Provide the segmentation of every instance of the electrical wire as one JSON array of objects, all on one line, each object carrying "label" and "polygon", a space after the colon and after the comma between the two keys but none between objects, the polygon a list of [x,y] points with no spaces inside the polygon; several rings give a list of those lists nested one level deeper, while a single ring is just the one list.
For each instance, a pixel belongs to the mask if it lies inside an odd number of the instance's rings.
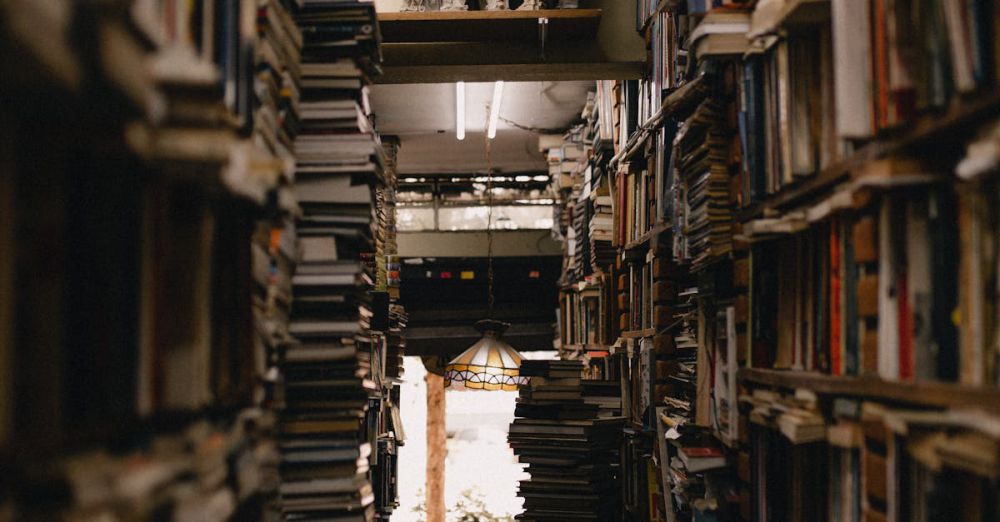
[{"label": "electrical wire", "polygon": [[488,135],[484,134],[485,144],[485,152],[487,167],[487,188],[486,186],[488,215],[487,224],[487,236],[488,250],[487,254],[488,270],[487,274],[488,280],[488,307],[489,315],[492,315],[495,301],[494,290],[493,240],[493,228],[492,224],[493,218],[493,169],[491,155],[491,141]]}]

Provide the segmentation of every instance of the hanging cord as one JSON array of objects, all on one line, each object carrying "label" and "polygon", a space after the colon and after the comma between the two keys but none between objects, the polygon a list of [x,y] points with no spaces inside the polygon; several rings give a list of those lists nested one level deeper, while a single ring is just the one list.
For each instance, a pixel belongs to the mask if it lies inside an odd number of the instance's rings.
[{"label": "hanging cord", "polygon": [[485,150],[487,166],[487,198],[488,214],[487,229],[488,251],[487,257],[488,265],[488,305],[489,315],[492,316],[495,301],[494,292],[494,276],[493,253],[493,230],[492,226],[493,212],[493,170],[491,158],[491,140],[485,133]]}]

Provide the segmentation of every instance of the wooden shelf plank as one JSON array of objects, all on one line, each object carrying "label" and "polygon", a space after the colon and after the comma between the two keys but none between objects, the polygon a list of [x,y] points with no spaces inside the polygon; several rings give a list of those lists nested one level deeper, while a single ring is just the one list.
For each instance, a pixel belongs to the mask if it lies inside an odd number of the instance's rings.
[{"label": "wooden shelf plank", "polygon": [[666,231],[670,230],[671,226],[669,223],[660,222],[654,225],[654,227],[648,231],[635,241],[625,246],[625,250],[634,250],[646,247],[650,244],[650,240]]},{"label": "wooden shelf plank", "polygon": [[375,78],[375,82],[381,84],[438,83],[453,83],[458,81],[475,82],[490,82],[499,80],[527,82],[532,81],[591,81],[595,78],[624,80],[641,78],[644,64],[637,62],[603,62],[599,61],[575,62],[522,63],[451,65],[428,63],[408,65],[401,61],[391,61],[387,58],[383,75]]},{"label": "wooden shelf plank", "polygon": [[537,41],[539,37],[539,26],[542,19],[548,19],[547,40],[583,40],[596,38],[602,12],[600,9],[557,9],[553,10],[521,11],[514,10],[500,11],[463,11],[396,13],[378,13],[378,20],[384,43],[474,42],[523,40]]},{"label": "wooden shelf plank", "polygon": [[748,36],[752,38],[776,32],[780,29],[796,25],[811,24],[827,20],[830,16],[830,0],[788,0],[769,20],[754,24]]},{"label": "wooden shelf plank", "polygon": [[621,332],[620,337],[627,339],[632,339],[648,337],[654,336],[656,333],[656,328],[647,328],[649,329],[630,331]]},{"label": "wooden shelf plank", "polygon": [[740,380],[745,383],[792,389],[801,388],[810,390],[821,395],[844,396],[882,400],[920,406],[940,408],[966,408],[981,409],[1000,414],[1000,387],[973,387],[952,383],[930,382],[892,382],[873,377],[832,376],[815,372],[756,369],[741,369],[738,375]]}]

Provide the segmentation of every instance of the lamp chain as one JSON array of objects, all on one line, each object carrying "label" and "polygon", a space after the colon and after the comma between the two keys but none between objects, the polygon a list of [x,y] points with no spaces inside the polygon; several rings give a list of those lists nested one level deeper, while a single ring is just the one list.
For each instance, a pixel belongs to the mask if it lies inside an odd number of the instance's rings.
[{"label": "lamp chain", "polygon": [[488,252],[487,258],[488,266],[488,305],[489,315],[492,315],[495,300],[494,293],[494,277],[493,254],[493,230],[492,226],[493,210],[493,169],[491,157],[491,140],[487,134],[485,147],[487,167],[487,201],[488,211],[487,230]]}]

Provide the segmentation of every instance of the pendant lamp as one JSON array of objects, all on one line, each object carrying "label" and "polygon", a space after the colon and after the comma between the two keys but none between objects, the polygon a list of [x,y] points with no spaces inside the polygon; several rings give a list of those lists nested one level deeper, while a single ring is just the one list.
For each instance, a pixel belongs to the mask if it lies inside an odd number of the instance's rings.
[{"label": "pendant lamp", "polygon": [[519,369],[522,357],[515,349],[501,339],[502,334],[511,325],[500,321],[486,319],[476,323],[476,328],[483,335],[480,339],[446,366],[444,376],[446,388],[453,382],[460,383],[467,389],[494,391],[516,391],[519,385],[527,384],[527,377],[519,376]]},{"label": "pendant lamp", "polygon": [[[452,382],[460,383],[467,389],[493,391],[516,391],[519,385],[527,384],[528,378],[520,376],[519,370],[522,357],[515,349],[500,338],[510,325],[504,322],[491,319],[479,320],[475,325],[482,337],[445,367],[444,380],[445,387],[449,387]],[[487,254],[488,268],[488,310],[491,315],[494,304],[494,276],[492,251],[493,241],[492,213],[493,209],[492,165],[490,159],[490,138],[486,139],[486,156],[488,167],[488,174],[486,190],[488,210],[487,229],[488,250]]]}]

